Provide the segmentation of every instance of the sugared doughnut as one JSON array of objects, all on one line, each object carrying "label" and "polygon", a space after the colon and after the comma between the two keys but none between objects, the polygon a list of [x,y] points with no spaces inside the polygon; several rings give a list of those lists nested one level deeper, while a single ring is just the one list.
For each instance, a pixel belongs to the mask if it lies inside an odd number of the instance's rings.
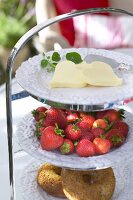
[{"label": "sugared doughnut", "polygon": [[45,190],[47,193],[57,197],[65,197],[62,186],[61,170],[63,170],[59,167],[54,166],[50,164],[45,164],[43,165],[42,165],[38,171],[37,177],[37,181],[41,188]]},{"label": "sugared doughnut", "polygon": [[72,170],[62,169],[61,176],[62,176],[63,190],[66,196],[69,200],[108,200],[111,198],[114,191],[115,185],[115,177],[112,168],[107,168],[107,169],[88,171],[78,171]]}]

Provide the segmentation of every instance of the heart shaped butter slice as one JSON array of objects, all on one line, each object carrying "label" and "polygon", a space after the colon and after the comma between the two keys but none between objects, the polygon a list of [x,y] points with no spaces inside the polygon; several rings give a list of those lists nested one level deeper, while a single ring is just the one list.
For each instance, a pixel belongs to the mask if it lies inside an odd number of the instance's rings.
[{"label": "heart shaped butter slice", "polygon": [[86,66],[82,68],[79,69],[82,71],[82,72],[84,76],[84,81],[90,85],[97,86],[118,86],[122,84],[122,79],[117,77],[117,76],[114,72],[110,65],[107,64],[103,62],[97,61],[95,61],[90,64],[89,63],[87,68]]},{"label": "heart shaped butter slice", "polygon": [[50,87],[53,88],[81,88],[87,86],[87,84],[84,80],[84,77],[82,73],[81,74],[81,70],[79,70],[73,62],[69,61],[65,61],[58,63],[55,70],[53,77],[50,83]]}]

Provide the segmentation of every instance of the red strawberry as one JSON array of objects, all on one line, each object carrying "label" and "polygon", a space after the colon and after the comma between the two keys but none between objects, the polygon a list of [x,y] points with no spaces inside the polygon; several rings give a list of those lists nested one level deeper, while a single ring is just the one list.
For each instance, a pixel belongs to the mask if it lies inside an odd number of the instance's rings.
[{"label": "red strawberry", "polygon": [[63,112],[63,111],[60,110],[55,108],[51,108],[49,109],[45,112],[46,114],[46,118],[44,120],[43,125],[44,127],[51,126],[55,126],[55,124],[57,124],[59,128],[64,129],[65,129],[67,125],[67,121],[65,116]]},{"label": "red strawberry", "polygon": [[60,129],[56,129],[58,128],[51,126],[49,126],[44,129],[40,138],[40,142],[42,149],[49,151],[53,150],[59,147],[63,144],[64,140],[62,136],[61,135],[64,131]]},{"label": "red strawberry", "polygon": [[106,113],[106,111],[97,111],[95,115],[95,118],[98,119],[103,119],[103,118]]},{"label": "red strawberry", "polygon": [[125,136],[123,137],[127,137],[129,129],[129,127],[127,123],[123,121],[116,121],[113,125],[113,127],[111,128],[116,129],[120,130],[120,132]]},{"label": "red strawberry", "polygon": [[83,115],[82,121],[86,122],[90,125],[90,129],[92,127],[95,120],[95,118],[91,115],[85,115],[84,117]]},{"label": "red strawberry", "polygon": [[75,113],[70,113],[72,114],[68,114],[66,118],[68,123],[70,123],[74,122],[79,119],[77,114]]},{"label": "red strawberry", "polygon": [[117,147],[121,146],[124,142],[125,141],[125,137],[123,135],[120,131],[121,130],[115,129],[111,129],[110,131],[106,133],[106,139],[110,140],[111,143],[113,147]]},{"label": "red strawberry", "polygon": [[91,127],[89,123],[88,125],[88,122],[84,121],[80,120],[82,121],[77,122],[76,125],[77,126],[79,127],[83,135],[85,131],[85,133],[89,131],[90,131]]},{"label": "red strawberry", "polygon": [[79,156],[83,157],[87,157],[95,155],[95,146],[92,142],[87,139],[84,139],[80,140],[81,141],[77,144],[76,148],[76,152]]},{"label": "red strawberry", "polygon": [[64,110],[65,114],[67,115],[72,114],[72,111],[70,110]]},{"label": "red strawberry", "polygon": [[72,141],[68,139],[64,139],[64,143],[60,146],[60,152],[63,154],[72,154],[74,151],[74,145]]},{"label": "red strawberry", "polygon": [[78,126],[70,124],[66,127],[65,132],[66,138],[71,139],[73,141],[74,141],[78,140],[81,136],[81,131],[78,127]]},{"label": "red strawberry", "polygon": [[93,134],[89,131],[88,132],[84,132],[81,137],[83,139],[87,139],[91,141],[91,143],[94,139],[95,138]]},{"label": "red strawberry", "polygon": [[95,146],[96,155],[97,154],[104,154],[110,151],[111,145],[110,141],[106,139],[100,138],[95,138],[93,141],[93,142]]},{"label": "red strawberry", "polygon": [[99,128],[93,128],[91,131],[91,132],[94,136],[96,139],[96,137],[100,137],[105,136],[105,131],[101,128],[97,127]]},{"label": "red strawberry", "polygon": [[95,120],[93,124],[93,128],[99,128],[106,129],[108,126],[108,124],[106,120],[102,119],[99,119]]},{"label": "red strawberry", "polygon": [[113,109],[109,109],[111,110],[108,110],[104,116],[104,118],[110,122],[112,122],[116,121],[120,119],[123,119],[124,117],[124,111],[125,110],[121,109],[118,111]]},{"label": "red strawberry", "polygon": [[79,117],[82,118],[88,114],[85,112],[79,112]]},{"label": "red strawberry", "polygon": [[89,115],[90,117],[90,115],[94,117],[95,116],[95,112],[77,112],[79,113],[79,117],[82,118],[85,116]]},{"label": "red strawberry", "polygon": [[39,120],[44,118],[45,116],[45,111],[48,109],[42,106],[40,107],[39,107],[36,109],[32,111],[32,114],[36,121],[40,121]]}]

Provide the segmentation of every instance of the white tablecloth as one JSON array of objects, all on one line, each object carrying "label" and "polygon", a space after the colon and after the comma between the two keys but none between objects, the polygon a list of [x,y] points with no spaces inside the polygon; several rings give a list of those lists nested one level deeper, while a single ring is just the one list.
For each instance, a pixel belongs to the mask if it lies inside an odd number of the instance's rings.
[{"label": "white tablecloth", "polygon": [[[7,147],[6,120],[6,113],[5,92],[5,85],[4,85],[0,87],[0,199],[3,200],[9,200],[10,198],[9,192],[10,190],[9,184],[8,165],[8,151]],[[12,102],[13,112],[13,129],[15,133],[15,131],[17,123],[20,121],[22,117],[33,109],[41,105],[41,103],[30,97],[26,97],[26,98],[19,100],[17,100]],[[16,194],[16,199],[18,200],[22,200],[22,197],[18,187],[19,177],[22,172],[24,167],[32,158],[21,150],[20,146],[17,143],[15,139],[14,141],[14,149],[15,155],[14,153],[15,163],[15,176],[16,184],[15,182]],[[128,54],[132,56],[133,56],[133,49],[119,49],[118,51]],[[17,84],[15,80],[13,80],[13,91],[19,91],[23,89]],[[130,106],[132,110],[133,108],[133,103],[130,103]]]}]

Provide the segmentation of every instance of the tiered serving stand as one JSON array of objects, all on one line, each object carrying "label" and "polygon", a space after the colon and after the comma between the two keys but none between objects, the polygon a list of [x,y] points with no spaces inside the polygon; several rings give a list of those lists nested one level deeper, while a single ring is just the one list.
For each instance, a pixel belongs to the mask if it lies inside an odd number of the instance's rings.
[{"label": "tiered serving stand", "polygon": [[[14,176],[13,139],[12,113],[12,100],[21,98],[29,95],[41,102],[46,104],[52,106],[59,108],[81,111],[90,111],[103,110],[111,108],[114,108],[114,106],[123,106],[127,99],[133,97],[133,91],[130,85],[132,81],[128,81],[129,87],[124,89],[129,92],[122,91],[122,98],[117,98],[117,90],[115,96],[105,101],[100,100],[100,98],[94,102],[82,97],[84,97],[84,93],[81,93],[81,98],[78,99],[77,96],[74,98],[67,98],[67,92],[63,100],[62,94],[58,91],[54,96],[49,96],[49,91],[41,95],[40,90],[36,92],[34,87],[29,89],[25,84],[24,87],[25,91],[16,94],[12,94],[11,80],[12,78],[12,70],[14,62],[16,57],[19,52],[28,41],[37,33],[43,29],[57,22],[71,18],[81,15],[92,13],[108,12],[112,12],[129,15],[133,17],[133,14],[126,11],[120,9],[108,8],[97,8],[95,9],[91,9],[76,11],[58,16],[36,26],[26,33],[17,43],[14,47],[8,59],[6,75],[6,94],[7,116],[7,127],[8,141],[9,163],[10,185],[10,200],[15,200],[14,190]],[[128,159],[129,155],[128,154],[131,150],[131,146],[127,143],[133,140],[133,139],[130,135],[130,137],[127,141],[123,146],[123,147],[108,154],[100,156],[96,156],[89,158],[80,158],[74,155],[69,157],[69,156],[66,157],[62,155],[59,156],[57,152],[51,152],[41,151],[37,145],[33,146],[33,152],[36,152],[35,157],[44,161],[50,162],[56,165],[68,168],[78,169],[82,170],[87,169],[94,169],[103,168],[111,166],[113,167],[118,164],[122,159]],[[23,135],[23,128],[25,131],[25,125],[27,120],[29,119],[29,129],[31,129],[33,122],[31,115],[27,115],[23,120],[23,126],[21,132]],[[132,62],[131,58],[126,57],[123,61],[119,60],[119,62],[123,62],[128,65]],[[127,121],[129,118],[129,123],[131,123],[131,132],[133,127],[131,120],[131,116],[127,114]],[[18,80],[21,80],[21,71],[18,70],[17,77]],[[84,49],[83,51],[88,51],[87,54],[96,52],[93,49],[87,50]],[[34,57],[28,61],[33,63]],[[24,150],[25,150],[27,143],[22,145],[23,148],[25,146]],[[104,56],[106,56],[106,52],[102,51]],[[21,85],[21,81],[18,81],[23,88],[23,82]],[[108,93],[106,90],[105,93],[108,98]],[[96,51],[99,55],[100,50]],[[115,53],[113,58],[117,57]],[[121,57],[122,59],[122,55],[117,55]],[[58,92],[60,95],[58,99]],[[72,96],[68,92],[68,95]],[[111,161],[115,159],[115,162]],[[24,66],[28,63],[25,63],[24,65]],[[25,74],[27,79],[26,72]]]}]

